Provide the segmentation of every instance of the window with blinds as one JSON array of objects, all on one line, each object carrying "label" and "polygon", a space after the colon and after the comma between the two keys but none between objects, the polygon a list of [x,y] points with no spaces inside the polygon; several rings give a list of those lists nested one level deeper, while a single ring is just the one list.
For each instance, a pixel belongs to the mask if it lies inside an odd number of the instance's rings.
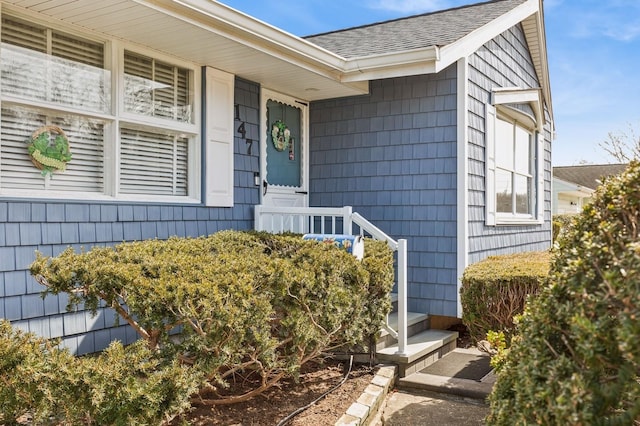
[{"label": "window with blinds", "polygon": [[125,88],[125,96],[124,103],[126,111],[144,115],[162,118],[182,122],[192,123],[190,85],[190,74],[189,70],[172,65],[125,50],[124,58]]},{"label": "window with blinds", "polygon": [[[13,189],[54,190],[92,192],[103,192],[103,155],[104,123],[72,116],[50,117],[36,111],[24,108],[2,108],[0,130],[2,136],[0,161],[1,181],[2,188]],[[45,179],[31,161],[27,151],[27,144],[34,130],[46,124],[53,124],[65,129],[73,156],[73,161],[68,163],[65,173],[56,174],[54,179]]]},{"label": "window with blinds", "polygon": [[110,72],[104,69],[104,44],[69,35],[49,29],[8,16],[2,16],[0,55],[3,94],[33,101],[41,101],[99,112],[108,112],[110,108]]},{"label": "window with blinds", "polygon": [[[195,102],[194,85],[195,67],[186,68],[118,47],[119,56],[108,62],[107,44],[4,14],[0,28],[1,113],[0,118],[0,194],[68,197],[70,193],[82,197],[135,199],[137,195],[161,201],[196,199],[199,194],[193,182],[199,171],[199,150],[195,145],[199,129],[192,111]],[[28,152],[28,146],[33,132],[46,124],[61,127],[67,136],[72,157],[64,171],[45,176],[32,162]],[[117,91],[111,87],[111,69],[117,69],[116,63],[123,63],[122,87]],[[125,107],[122,111],[112,110],[112,98]]]},{"label": "window with blinds", "polygon": [[120,192],[124,194],[136,194],[182,196],[187,195],[188,157],[189,139],[176,135],[123,128],[121,132],[120,181]]}]

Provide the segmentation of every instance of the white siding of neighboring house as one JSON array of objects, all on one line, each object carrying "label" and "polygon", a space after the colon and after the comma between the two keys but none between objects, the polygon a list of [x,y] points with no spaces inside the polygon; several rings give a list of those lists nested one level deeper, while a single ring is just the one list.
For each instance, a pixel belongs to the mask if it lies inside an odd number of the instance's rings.
[{"label": "white siding of neighboring house", "polygon": [[553,180],[553,193],[552,212],[554,215],[559,214],[576,214],[580,212],[585,204],[589,202],[593,190],[568,182],[555,178]]}]

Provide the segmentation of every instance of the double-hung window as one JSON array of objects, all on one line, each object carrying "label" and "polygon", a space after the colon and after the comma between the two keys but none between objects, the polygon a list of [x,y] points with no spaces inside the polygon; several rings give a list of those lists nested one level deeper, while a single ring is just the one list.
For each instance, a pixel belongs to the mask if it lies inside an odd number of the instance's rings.
[{"label": "double-hung window", "polygon": [[510,89],[493,92],[493,104],[487,104],[486,129],[486,225],[537,224],[543,220],[544,198],[544,139],[542,135],[542,114],[539,106],[539,90],[525,90]]},{"label": "double-hung window", "polygon": [[[199,68],[168,57],[152,54],[117,41],[102,40],[7,14],[3,14],[0,30],[0,107],[0,195],[76,199],[113,199],[168,202],[196,202],[200,200],[200,130],[198,104]],[[43,126],[58,126],[66,134],[72,156],[64,172],[43,175],[32,163],[27,148],[32,133]]]}]

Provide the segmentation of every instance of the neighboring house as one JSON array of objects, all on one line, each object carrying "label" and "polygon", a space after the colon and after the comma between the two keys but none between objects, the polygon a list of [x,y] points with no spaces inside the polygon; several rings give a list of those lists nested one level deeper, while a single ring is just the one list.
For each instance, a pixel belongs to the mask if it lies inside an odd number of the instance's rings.
[{"label": "neighboring house", "polygon": [[[77,354],[101,350],[114,338],[128,342],[136,337],[128,327],[114,327],[114,314],[102,308],[94,319],[87,311],[65,313],[65,296],[40,297],[41,288],[26,271],[36,251],[55,256],[69,245],[77,249],[143,239],[206,235],[224,229],[251,230],[255,205],[335,207],[349,205],[393,238],[408,240],[408,304],[411,311],[449,317],[460,317],[459,280],[466,266],[494,254],[547,249],[551,243],[551,141],[554,130],[541,0],[498,0],[300,39],[214,1],[202,0],[121,0],[113,3],[90,0],[3,0],[1,5],[0,160],[0,315],[18,326],[48,337],[58,337]],[[31,162],[25,145],[33,131],[46,125],[57,125],[67,133],[73,157],[65,172],[43,177]],[[277,129],[278,120],[289,129]]]},{"label": "neighboring house", "polygon": [[553,167],[552,202],[552,210],[553,214],[575,214],[580,212],[585,204],[589,202],[593,194],[603,178],[606,177],[619,174],[626,169],[627,164],[604,164],[602,165],[591,165],[563,166]]}]

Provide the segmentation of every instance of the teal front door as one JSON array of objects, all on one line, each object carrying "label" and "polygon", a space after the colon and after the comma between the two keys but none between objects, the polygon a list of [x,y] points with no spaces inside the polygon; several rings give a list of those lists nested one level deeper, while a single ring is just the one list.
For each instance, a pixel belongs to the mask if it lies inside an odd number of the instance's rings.
[{"label": "teal front door", "polygon": [[308,103],[264,89],[262,93],[261,160],[262,196],[262,204],[281,207],[308,207]]}]

